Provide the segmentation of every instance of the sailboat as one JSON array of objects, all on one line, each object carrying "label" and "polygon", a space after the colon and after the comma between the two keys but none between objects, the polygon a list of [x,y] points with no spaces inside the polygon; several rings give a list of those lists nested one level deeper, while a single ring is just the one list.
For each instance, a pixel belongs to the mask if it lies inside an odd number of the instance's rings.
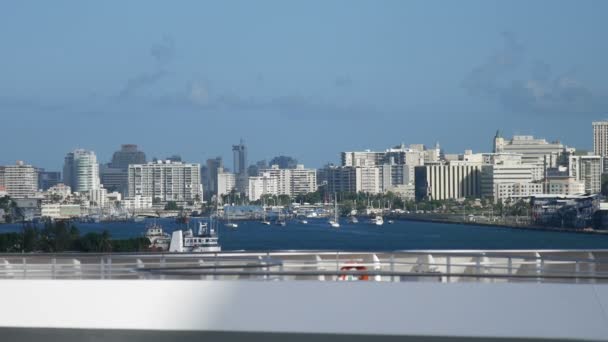
[{"label": "sailboat", "polygon": [[223,210],[225,210],[227,219],[227,222],[225,223],[225,227],[231,228],[235,229],[238,228],[238,224],[234,222],[230,222],[230,215],[229,211],[227,212],[226,212],[226,208]]},{"label": "sailboat", "polygon": [[263,218],[261,222],[262,224],[266,225],[270,225],[271,223],[266,218],[266,212],[265,199],[263,202],[262,208],[263,214]]},{"label": "sailboat", "polygon": [[276,220],[276,225],[284,227],[286,226],[286,222],[284,218],[282,218],[282,208],[279,212],[277,222]]},{"label": "sailboat", "polygon": [[337,197],[334,193],[334,219],[329,221],[330,226],[333,228],[339,228],[340,226],[339,220],[338,209]]}]

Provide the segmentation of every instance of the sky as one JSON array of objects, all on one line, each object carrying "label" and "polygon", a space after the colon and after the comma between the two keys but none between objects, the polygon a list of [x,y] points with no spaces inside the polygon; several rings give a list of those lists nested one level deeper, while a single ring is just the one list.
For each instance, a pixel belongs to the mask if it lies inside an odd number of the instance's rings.
[{"label": "sky", "polygon": [[382,150],[401,143],[440,144],[447,154],[465,150],[490,151],[493,137],[498,128],[508,137],[514,134],[534,135],[581,149],[592,148],[592,121],[608,118],[607,47],[606,42],[608,1],[333,1],[329,0],[285,1],[23,1],[2,3],[0,15],[0,164],[13,164],[17,159],[52,170],[60,170],[66,153],[76,148],[94,149],[100,162],[107,162],[122,143],[136,143],[151,158],[180,154],[187,162],[204,162],[208,157],[223,156],[228,167],[232,165],[231,145],[243,139],[248,146],[250,162],[289,154],[311,168],[338,161],[340,151],[368,149]]}]

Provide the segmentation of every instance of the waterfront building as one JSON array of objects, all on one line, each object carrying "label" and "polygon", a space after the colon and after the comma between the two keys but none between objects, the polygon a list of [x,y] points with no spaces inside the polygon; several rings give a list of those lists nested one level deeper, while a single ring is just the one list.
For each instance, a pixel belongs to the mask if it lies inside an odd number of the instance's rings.
[{"label": "waterfront building", "polygon": [[5,166],[0,166],[0,189],[5,190]]},{"label": "waterfront building", "polygon": [[532,196],[539,195],[544,193],[544,187],[542,183],[523,182],[525,183],[499,183],[495,184],[494,188],[493,199],[505,202],[514,202],[521,199],[528,199]]},{"label": "waterfront building", "polygon": [[279,185],[278,183],[279,179],[276,177],[271,177],[270,173],[266,172],[261,172],[259,176],[249,178],[249,186],[248,197],[250,201],[256,201],[260,199],[263,195],[279,195],[278,189]]},{"label": "waterfront building", "polygon": [[223,168],[218,168],[217,181],[217,194],[220,199],[222,195],[230,194],[236,188],[236,177],[234,173],[224,172]]},{"label": "waterfront building", "polygon": [[552,227],[571,228],[579,229],[592,227],[594,214],[599,210],[600,202],[598,195],[539,195],[531,197],[532,217],[533,224]]},{"label": "waterfront building", "polygon": [[365,167],[361,166],[357,167],[349,166],[328,166],[323,172],[323,176],[326,180],[329,192],[350,192],[355,193],[362,192],[372,194],[380,193],[381,188],[380,175],[380,169],[377,167]]},{"label": "waterfront building", "polygon": [[577,195],[582,195],[586,193],[585,188],[585,182],[576,179],[576,177],[565,175],[566,176],[556,175],[554,176],[548,176],[546,180],[546,188],[545,193],[553,195],[564,195],[568,196]]},{"label": "waterfront building", "polygon": [[[515,190],[515,184],[529,184],[524,187],[517,187],[520,189],[529,189],[534,191],[538,190],[539,185],[530,185],[533,181],[532,166],[524,164],[519,164],[515,162],[500,162],[493,165],[481,165],[481,171],[480,188],[482,197],[494,199],[494,201],[511,199],[510,198]],[[540,184],[541,191],[537,193],[542,193],[542,184]],[[500,186],[503,184],[510,184],[506,185]]]},{"label": "waterfront building", "polygon": [[416,200],[430,199],[435,200],[458,199],[469,197],[479,197],[481,193],[480,188],[480,180],[481,166],[477,165],[424,165],[415,168],[415,194]]},{"label": "waterfront building", "polygon": [[147,196],[135,195],[137,196],[123,198],[121,202],[121,207],[126,210],[130,210],[130,211],[142,209],[149,209],[153,207],[153,199],[151,196]]},{"label": "waterfront building", "polygon": [[280,165],[272,165],[270,169],[261,170],[260,175],[266,174],[271,178],[275,179],[277,186],[277,195],[283,195],[294,196],[306,194],[317,190],[317,175],[315,169],[306,169],[303,164],[298,164],[294,169],[283,169],[278,166]]},{"label": "waterfront building", "polygon": [[390,158],[389,163],[384,164],[380,166],[380,172],[381,192],[385,193],[390,189],[401,186],[412,185],[414,184],[414,166],[409,165],[405,164],[399,164],[395,163],[393,158]]},{"label": "waterfront building", "polygon": [[17,198],[27,198],[34,197],[38,190],[38,176],[37,169],[31,165],[27,165],[22,161],[18,161],[15,165],[5,166],[3,172],[3,182],[5,190],[10,197]]},{"label": "waterfront building", "polygon": [[47,171],[43,168],[37,168],[38,178],[38,189],[44,191],[45,191],[54,186],[61,183],[61,172]]},{"label": "waterfront building", "polygon": [[241,193],[245,193],[249,189],[247,184],[248,180],[247,167],[248,169],[247,158],[247,148],[242,139],[239,144],[232,146],[233,156],[233,171],[236,177],[236,190]]},{"label": "waterfront building", "polygon": [[69,219],[76,218],[80,217],[83,212],[80,205],[76,204],[70,204],[48,203],[43,203],[41,206],[41,217],[45,218],[56,219]]},{"label": "waterfront building", "polygon": [[197,202],[202,201],[203,197],[200,173],[200,164],[178,162],[174,162],[167,160],[141,164],[129,165],[128,172],[128,197],[134,197],[138,195],[146,197],[151,197],[156,201],[164,203],[171,201],[180,202]]},{"label": "waterfront building", "polygon": [[603,158],[598,155],[587,155],[583,156],[569,156],[568,165],[569,176],[573,176],[576,180],[584,182],[585,186],[585,193],[590,194],[598,194],[601,190],[601,177],[603,170]]},{"label": "waterfront building", "polygon": [[73,192],[82,192],[86,193],[90,190],[100,189],[99,166],[95,153],[92,151],[88,151],[81,148],[67,154],[65,158],[63,174],[64,176],[64,183],[70,186]]}]

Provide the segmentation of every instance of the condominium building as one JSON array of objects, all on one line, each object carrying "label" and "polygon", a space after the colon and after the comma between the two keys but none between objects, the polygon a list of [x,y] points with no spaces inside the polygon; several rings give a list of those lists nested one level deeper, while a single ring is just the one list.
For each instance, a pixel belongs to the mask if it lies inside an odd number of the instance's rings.
[{"label": "condominium building", "polygon": [[17,198],[27,198],[32,197],[37,193],[38,187],[38,176],[37,169],[33,166],[24,164],[22,161],[18,161],[15,165],[5,166],[3,173],[3,181],[5,190],[10,197]]},{"label": "condominium building", "polygon": [[415,168],[415,192],[417,200],[430,199],[435,200],[458,199],[469,197],[479,197],[481,192],[480,189],[480,180],[481,166],[477,165],[426,165],[424,166],[419,166]]},{"label": "condominium building", "polygon": [[138,195],[146,197],[152,197],[155,201],[166,202],[170,201],[181,202],[193,202],[202,201],[203,197],[200,173],[200,164],[193,164],[178,162],[174,162],[167,160],[141,164],[129,165],[128,172],[128,197],[134,197]]},{"label": "condominium building", "polygon": [[309,193],[317,190],[317,177],[315,169],[308,169],[303,166],[305,165],[298,164],[295,169],[282,169],[277,165],[272,165],[270,169],[261,170],[259,175],[266,174],[271,178],[276,179],[277,187],[277,194],[282,195],[295,196]]},{"label": "condominium building", "polygon": [[249,178],[249,189],[248,194],[249,200],[253,201],[257,201],[264,195],[279,195],[278,186],[278,177],[271,177],[269,172],[263,172],[258,176]]},{"label": "condominium building", "polygon": [[99,166],[95,152],[81,149],[77,149],[67,154],[65,158],[63,174],[64,176],[64,183],[70,186],[73,191],[86,193],[90,190],[100,189]]},{"label": "condominium building", "polygon": [[598,121],[592,123],[593,129],[593,139],[594,155],[598,155],[604,157],[608,157],[608,121]]},{"label": "condominium building", "polygon": [[576,180],[584,182],[585,186],[585,193],[590,194],[596,194],[601,192],[601,177],[603,170],[603,157],[596,155],[587,155],[585,156],[570,156],[568,162],[568,167],[569,175],[575,178]]},{"label": "condominium building", "polygon": [[373,194],[380,193],[381,189],[380,174],[380,169],[377,167],[364,167],[342,166],[338,167],[334,166],[328,166],[323,171],[324,177],[326,180],[329,192],[351,192],[356,193],[361,192]]},{"label": "condominium building", "polygon": [[234,173],[224,172],[223,168],[218,168],[217,179],[217,193],[218,197],[231,193],[232,191],[236,189],[236,177]]}]

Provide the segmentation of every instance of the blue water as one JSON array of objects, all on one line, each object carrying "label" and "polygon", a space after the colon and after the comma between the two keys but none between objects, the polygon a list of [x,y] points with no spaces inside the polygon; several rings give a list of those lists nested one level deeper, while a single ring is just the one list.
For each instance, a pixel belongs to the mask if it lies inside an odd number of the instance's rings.
[{"label": "blue water", "polygon": [[[286,227],[264,225],[258,222],[240,222],[237,230],[231,230],[220,225],[220,242],[223,250],[287,250],[292,249],[311,250],[315,249],[368,251],[372,250],[385,251],[407,249],[547,249],[608,248],[608,236],[559,232],[535,231],[481,226],[408,221],[395,221],[393,225],[386,224],[380,228],[365,223],[351,224],[342,221],[340,229],[331,229],[325,220],[310,220],[306,226],[291,220]],[[141,223],[104,223],[96,224],[76,223],[82,235],[88,232],[100,232],[106,228],[115,239],[138,237],[144,234],[147,225],[152,224],[155,220],[149,220]],[[164,227],[167,232],[186,227],[168,218],[155,221]],[[0,233],[20,231],[22,225],[0,225]]]}]

